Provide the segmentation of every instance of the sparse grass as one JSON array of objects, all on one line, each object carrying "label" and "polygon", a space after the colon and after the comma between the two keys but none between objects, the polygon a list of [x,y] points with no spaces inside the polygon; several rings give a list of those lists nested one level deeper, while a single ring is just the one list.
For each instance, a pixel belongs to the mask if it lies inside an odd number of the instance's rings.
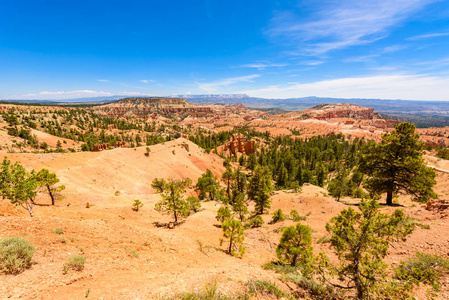
[{"label": "sparse grass", "polygon": [[272,270],[276,272],[276,273],[285,274],[295,272],[297,272],[298,268],[292,266],[279,263],[272,262],[268,262],[262,266],[263,269],[268,270]]},{"label": "sparse grass", "polygon": [[65,237],[61,237],[59,240],[60,242],[65,244],[66,242],[67,244],[67,239]]},{"label": "sparse grass", "polygon": [[15,238],[4,238],[0,240],[0,270],[8,274],[17,274],[23,271],[31,266],[32,258],[35,252],[35,247],[27,240],[17,237]]},{"label": "sparse grass", "polygon": [[135,250],[129,249],[127,247],[123,246],[122,247],[128,254],[128,255],[132,256],[136,258],[140,257],[139,256],[136,252]]},{"label": "sparse grass", "polygon": [[295,299],[295,298],[291,296],[291,295],[281,290],[273,283],[268,281],[260,280],[251,280],[248,282],[249,290],[249,294],[252,295],[272,295],[279,299],[283,298],[284,299]]},{"label": "sparse grass", "polygon": [[330,243],[331,239],[331,237],[329,236],[323,236],[317,240],[317,243]]},{"label": "sparse grass", "polygon": [[60,235],[64,233],[63,228],[55,228],[54,231],[55,234],[59,234]]},{"label": "sparse grass", "polygon": [[325,285],[318,283],[314,280],[312,278],[308,278],[299,273],[288,273],[283,276],[283,279],[294,283],[298,286],[307,291],[312,295],[321,299],[345,299],[341,296],[339,297],[335,292],[330,285]]},{"label": "sparse grass", "polygon": [[223,295],[217,291],[218,286],[217,281],[216,279],[213,279],[205,285],[204,289],[202,291],[198,292],[181,293],[176,295],[172,297],[163,298],[163,299],[172,300],[221,300],[244,299],[248,299],[246,298],[231,298]]},{"label": "sparse grass", "polygon": [[86,258],[82,255],[73,255],[69,257],[66,266],[71,269],[77,271],[81,271],[84,269],[84,265],[86,261]]},{"label": "sparse grass", "polygon": [[281,227],[274,229],[273,232],[276,233],[283,232],[283,230],[287,227],[285,226],[281,226]]}]

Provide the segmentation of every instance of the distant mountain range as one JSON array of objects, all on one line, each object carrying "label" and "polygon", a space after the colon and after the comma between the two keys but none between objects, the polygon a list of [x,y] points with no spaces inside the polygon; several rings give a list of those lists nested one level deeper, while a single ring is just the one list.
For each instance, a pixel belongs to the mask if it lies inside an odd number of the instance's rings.
[{"label": "distant mountain range", "polygon": [[[449,121],[449,101],[421,101],[399,100],[366,99],[354,98],[353,99],[339,98],[304,97],[300,98],[276,99],[271,99],[252,97],[245,94],[211,94],[209,95],[179,95],[167,96],[173,98],[183,98],[194,104],[220,104],[225,105],[242,104],[247,107],[254,108],[273,108],[287,110],[303,110],[321,104],[330,104],[347,103],[374,108],[377,112],[385,114],[402,115],[437,116],[447,116]],[[66,103],[107,103],[127,97],[125,96],[115,95],[117,96],[90,97],[88,98],[80,98],[65,100],[4,100],[9,101],[31,103],[51,104]]]}]

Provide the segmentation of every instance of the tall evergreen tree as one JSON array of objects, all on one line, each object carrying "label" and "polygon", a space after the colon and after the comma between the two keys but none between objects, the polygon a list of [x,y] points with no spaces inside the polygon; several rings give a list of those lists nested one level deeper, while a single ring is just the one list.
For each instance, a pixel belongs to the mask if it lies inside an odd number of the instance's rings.
[{"label": "tall evergreen tree", "polygon": [[387,193],[386,204],[393,205],[393,196],[399,193],[412,195],[412,199],[419,202],[425,202],[432,198],[438,197],[432,188],[436,183],[435,179],[436,175],[433,169],[425,165],[422,157],[424,144],[418,141],[420,135],[415,133],[415,125],[408,123],[399,123],[391,134],[384,134],[380,143],[370,142],[365,145],[362,150],[363,153],[360,164],[360,170],[369,177],[366,181],[365,187],[372,193]]},{"label": "tall evergreen tree", "polygon": [[283,188],[287,186],[288,184],[288,172],[284,165],[284,163],[282,162],[279,168],[278,173],[276,184],[278,188]]},{"label": "tall evergreen tree", "polygon": [[231,196],[231,185],[233,181],[234,179],[235,181],[235,175],[230,166],[229,165],[226,167],[226,171],[222,174],[222,180],[225,181],[226,185],[226,193],[230,203],[234,202]]},{"label": "tall evergreen tree", "polygon": [[260,215],[264,213],[267,209],[271,208],[271,204],[270,195],[273,189],[272,184],[272,177],[268,167],[257,166],[254,170],[253,174],[250,179],[248,187],[248,195],[249,199],[254,200],[256,204],[255,206],[256,214]]}]

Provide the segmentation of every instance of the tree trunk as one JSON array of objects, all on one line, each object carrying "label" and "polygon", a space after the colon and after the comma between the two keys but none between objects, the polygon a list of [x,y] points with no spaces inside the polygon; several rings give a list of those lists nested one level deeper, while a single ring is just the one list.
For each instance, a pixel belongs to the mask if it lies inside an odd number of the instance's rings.
[{"label": "tree trunk", "polygon": [[387,193],[386,204],[390,206],[394,205],[393,204],[393,193],[392,191],[388,191]]},{"label": "tree trunk", "polygon": [[361,276],[359,268],[359,260],[357,259],[354,260],[355,274],[354,281],[357,292],[357,299],[364,299],[364,291],[361,280]]},{"label": "tree trunk", "polygon": [[233,239],[231,234],[230,240],[229,249],[228,250],[229,254],[231,254],[232,248],[232,241]]},{"label": "tree trunk", "polygon": [[32,209],[32,206],[28,201],[27,199],[26,201],[26,205],[31,217],[35,217],[34,216]]},{"label": "tree trunk", "polygon": [[48,192],[51,198],[51,202],[53,206],[55,205],[55,201],[54,196],[52,193],[50,186],[47,185]]}]

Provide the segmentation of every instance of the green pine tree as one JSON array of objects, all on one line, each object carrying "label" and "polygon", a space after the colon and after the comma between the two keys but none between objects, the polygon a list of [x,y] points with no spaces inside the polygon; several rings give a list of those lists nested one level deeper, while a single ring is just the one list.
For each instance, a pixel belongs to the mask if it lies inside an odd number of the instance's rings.
[{"label": "green pine tree", "polygon": [[248,195],[249,199],[255,201],[255,210],[258,215],[262,214],[268,210],[271,206],[270,194],[273,190],[272,183],[272,179],[271,174],[268,167],[266,166],[263,167],[258,165],[254,170],[249,182],[248,187]]},{"label": "green pine tree", "polygon": [[406,194],[411,194],[414,201],[425,202],[432,198],[436,198],[439,196],[431,189],[436,183],[435,179],[436,175],[433,169],[425,165],[422,157],[424,144],[418,141],[419,135],[415,133],[415,125],[408,123],[400,123],[392,133],[384,134],[380,143],[370,142],[362,149],[363,154],[361,160],[360,167],[360,171],[369,176],[366,180],[365,188],[373,194],[387,193],[386,204],[393,205],[393,196],[399,193]]}]

